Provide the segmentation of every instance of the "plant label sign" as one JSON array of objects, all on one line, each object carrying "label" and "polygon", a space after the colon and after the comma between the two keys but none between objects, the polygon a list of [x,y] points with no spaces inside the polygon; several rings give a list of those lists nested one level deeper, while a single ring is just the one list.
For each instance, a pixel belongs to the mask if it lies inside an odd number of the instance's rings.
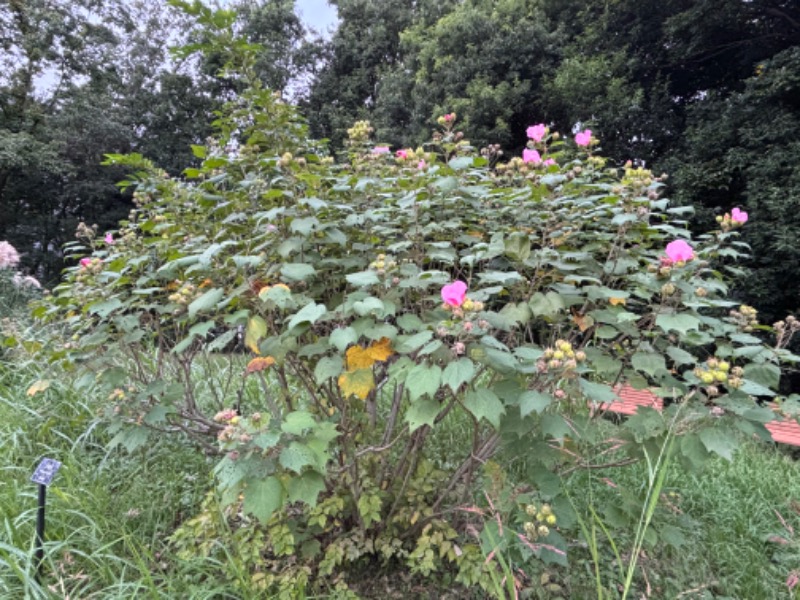
[{"label": "plant label sign", "polygon": [[54,459],[44,458],[37,466],[31,478],[31,481],[40,485],[49,486],[61,466],[60,462]]}]

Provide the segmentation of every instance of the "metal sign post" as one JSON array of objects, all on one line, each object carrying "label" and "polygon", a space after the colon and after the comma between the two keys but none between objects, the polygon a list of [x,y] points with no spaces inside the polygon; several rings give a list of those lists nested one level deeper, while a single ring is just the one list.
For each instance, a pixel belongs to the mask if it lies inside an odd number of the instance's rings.
[{"label": "metal sign post", "polygon": [[44,559],[44,545],[45,520],[46,491],[61,466],[60,462],[54,459],[44,458],[36,468],[31,478],[32,482],[38,484],[39,489],[38,498],[38,505],[36,529],[35,558],[37,567],[36,574],[36,579],[37,583],[41,583],[42,574]]}]

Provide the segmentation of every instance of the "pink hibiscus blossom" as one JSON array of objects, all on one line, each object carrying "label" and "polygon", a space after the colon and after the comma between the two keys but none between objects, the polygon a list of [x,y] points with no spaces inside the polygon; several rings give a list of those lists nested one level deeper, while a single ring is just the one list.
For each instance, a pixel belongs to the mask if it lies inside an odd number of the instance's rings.
[{"label": "pink hibiscus blossom", "polygon": [[543,124],[538,124],[533,126],[529,126],[526,131],[527,137],[537,142],[541,142],[546,134],[546,126]]},{"label": "pink hibiscus blossom", "polygon": [[586,147],[590,145],[592,135],[592,131],[588,129],[581,132],[579,132],[575,135],[575,141],[578,146]]},{"label": "pink hibiscus blossom", "polygon": [[531,163],[537,164],[541,162],[541,156],[538,151],[527,148],[523,150],[523,154],[522,158],[524,163]]},{"label": "pink hibiscus blossom", "polygon": [[692,248],[685,240],[675,240],[667,244],[665,251],[669,259],[674,262],[683,262],[691,260],[694,258],[694,253]]},{"label": "pink hibiscus blossom", "polygon": [[113,235],[110,232],[105,234],[104,240],[106,244],[113,245],[114,243]]},{"label": "pink hibiscus blossom", "polygon": [[399,149],[401,150],[397,150],[395,154],[397,158],[403,159],[407,159],[409,155],[408,151],[404,149]]},{"label": "pink hibiscus blossom", "polygon": [[459,307],[463,304],[466,297],[467,285],[465,282],[458,280],[451,284],[443,286],[441,292],[441,296],[445,304],[454,307]]},{"label": "pink hibiscus blossom", "polygon": [[92,261],[92,259],[88,257],[83,257],[85,258],[80,259],[79,263],[82,268],[85,268],[91,265]]},{"label": "pink hibiscus blossom", "polygon": [[732,209],[731,214],[731,220],[736,223],[743,224],[748,221],[748,213],[743,211],[737,207]]}]

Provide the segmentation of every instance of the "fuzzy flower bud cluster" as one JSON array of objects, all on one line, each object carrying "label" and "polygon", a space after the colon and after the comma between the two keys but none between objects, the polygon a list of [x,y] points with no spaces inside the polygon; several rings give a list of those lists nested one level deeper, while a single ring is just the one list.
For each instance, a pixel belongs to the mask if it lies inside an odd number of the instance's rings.
[{"label": "fuzzy flower bud cluster", "polygon": [[369,268],[376,271],[378,275],[384,275],[388,272],[394,271],[397,268],[397,264],[393,257],[382,254],[378,254],[375,260],[369,264]]},{"label": "fuzzy flower bud cluster", "polygon": [[562,370],[568,371],[573,370],[581,363],[586,360],[586,353],[580,350],[575,351],[571,343],[560,339],[555,342],[553,347],[546,348],[543,355],[543,359],[537,362],[537,367],[540,372],[544,373],[549,371]]},{"label": "fuzzy flower bud cluster", "polygon": [[84,257],[79,262],[80,270],[76,276],[76,281],[82,281],[92,275],[96,275],[102,272],[104,268],[104,265],[102,259],[95,257]]},{"label": "fuzzy flower bud cluster", "polygon": [[452,126],[456,120],[457,116],[455,112],[454,112],[439,116],[436,123],[443,127]]},{"label": "fuzzy flower bud cluster", "polygon": [[712,396],[718,395],[717,384],[724,384],[735,389],[741,387],[743,382],[742,377],[744,373],[742,367],[731,367],[730,362],[714,357],[710,357],[705,364],[697,367],[694,371],[695,376],[704,384],[710,387],[706,391]]},{"label": "fuzzy flower bud cluster", "polygon": [[753,331],[753,328],[759,325],[757,315],[757,310],[754,308],[747,305],[741,305],[738,310],[733,308],[729,313],[730,319],[740,329],[745,332],[749,332]]},{"label": "fuzzy flower bud cluster", "polygon": [[183,306],[187,305],[193,301],[197,295],[195,286],[191,283],[187,282],[182,284],[178,280],[172,285],[179,285],[177,291],[167,297],[170,301]]},{"label": "fuzzy flower bud cluster", "polygon": [[529,540],[534,541],[542,537],[546,537],[550,532],[550,527],[555,526],[557,522],[557,518],[553,513],[549,504],[543,504],[540,508],[533,504],[528,504],[525,508],[525,513],[533,519],[524,523],[523,527],[526,536]]},{"label": "fuzzy flower bud cluster", "polygon": [[347,130],[348,138],[351,143],[363,143],[368,141],[374,130],[371,126],[370,122],[366,120],[358,121],[351,127]]},{"label": "fuzzy flower bud cluster", "polygon": [[776,347],[780,348],[787,346],[792,337],[800,330],[800,320],[796,319],[792,314],[786,317],[785,321],[781,320],[776,322],[773,326],[777,340]]},{"label": "fuzzy flower bud cluster", "polygon": [[716,221],[720,224],[721,228],[724,232],[730,231],[730,230],[741,226],[748,221],[748,213],[736,207],[732,209],[731,213],[725,213],[724,216],[717,216]]}]

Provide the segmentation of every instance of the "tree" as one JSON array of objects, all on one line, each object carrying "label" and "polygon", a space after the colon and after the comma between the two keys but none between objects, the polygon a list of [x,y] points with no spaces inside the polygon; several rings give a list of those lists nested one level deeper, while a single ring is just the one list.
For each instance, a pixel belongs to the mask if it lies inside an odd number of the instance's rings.
[{"label": "tree", "polygon": [[743,239],[752,246],[751,259],[745,263],[753,270],[746,279],[740,280],[737,286],[744,300],[764,310],[766,319],[774,321],[800,309],[795,283],[800,277],[800,250],[797,233],[800,229],[800,181],[796,169],[800,153],[800,46],[785,50],[759,66],[755,75],[746,79],[744,90],[727,95],[716,93],[690,109],[686,134],[680,149],[671,161],[675,167],[674,185],[681,203],[697,207],[701,226],[737,206],[744,207],[754,220]]}]

